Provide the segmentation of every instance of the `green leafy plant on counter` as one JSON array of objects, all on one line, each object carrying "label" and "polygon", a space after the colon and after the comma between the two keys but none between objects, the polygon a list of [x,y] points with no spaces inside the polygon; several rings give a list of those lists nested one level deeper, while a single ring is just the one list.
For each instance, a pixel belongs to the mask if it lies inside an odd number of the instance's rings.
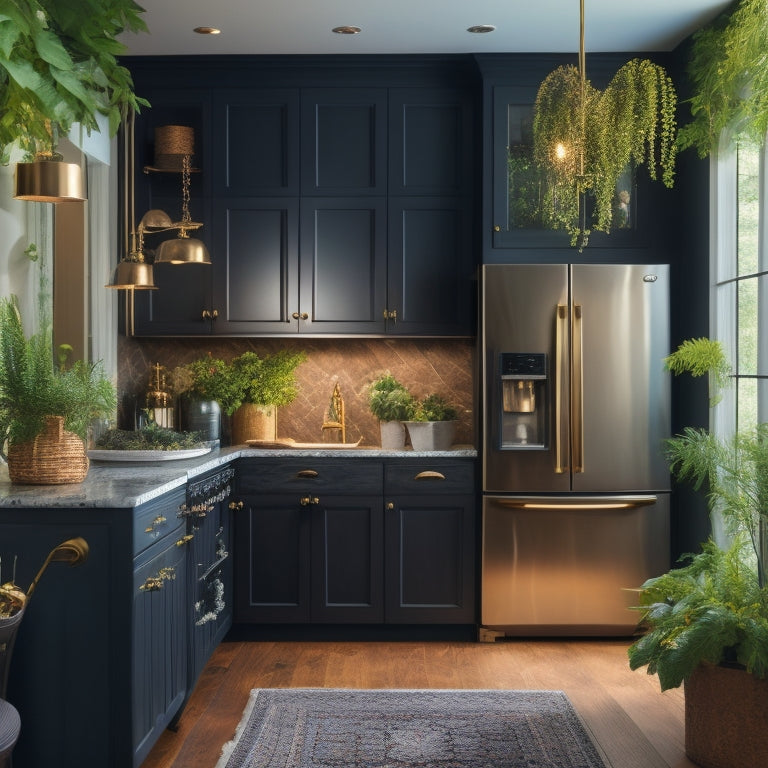
[{"label": "green leafy plant on counter", "polygon": [[[758,425],[754,430],[722,440],[705,429],[689,428],[667,441],[666,452],[674,478],[692,483],[694,488],[706,492],[711,513],[721,516],[730,540],[722,546],[711,539],[704,543],[700,552],[683,556],[682,566],[647,581],[640,590],[640,607],[647,632],[628,649],[631,669],[647,666],[649,674],[657,674],[662,690],[679,686],[701,663],[736,665],[759,678],[768,677],[768,588],[766,584],[766,534],[768,523],[768,424]],[[700,375],[725,371],[728,363],[720,345],[702,338],[684,345],[680,356],[673,357],[672,370]]]},{"label": "green leafy plant on counter", "polygon": [[220,359],[208,355],[176,368],[172,373],[172,386],[175,393],[191,400],[218,402],[222,411],[230,415],[238,407],[240,400],[240,391],[231,374],[230,364]]},{"label": "green leafy plant on counter", "polygon": [[54,150],[59,135],[66,135],[74,123],[79,123],[89,131],[98,130],[97,115],[107,116],[112,136],[117,132],[123,113],[130,108],[137,110],[148,103],[135,95],[130,71],[120,64],[118,58],[127,48],[116,39],[123,31],[140,32],[148,30],[143,18],[144,9],[132,0],[12,0],[3,3],[0,12],[0,156],[0,163],[8,163],[12,147],[18,147],[28,155]]},{"label": "green leafy plant on counter", "polygon": [[116,407],[116,395],[112,383],[104,374],[101,364],[76,361],[68,364],[60,359],[54,364],[51,327],[26,338],[16,297],[0,299],[0,445],[6,442],[20,444],[31,440],[43,431],[46,416],[64,416],[64,428],[86,440],[88,427],[92,419],[111,415]]},{"label": "green leafy plant on counter", "polygon": [[191,432],[179,432],[161,427],[155,423],[151,423],[138,430],[109,429],[96,441],[96,448],[106,450],[179,450],[197,448],[204,444],[197,433]]},{"label": "green leafy plant on counter", "polygon": [[450,421],[454,420],[458,417],[458,412],[457,408],[449,404],[445,398],[438,394],[429,394],[421,400],[416,403],[410,420],[418,422],[427,422]]},{"label": "green leafy plant on counter", "polygon": [[693,147],[703,159],[717,146],[723,132],[728,131],[734,139],[744,138],[760,147],[764,143],[768,124],[768,6],[765,0],[741,0],[731,4],[727,11],[706,26],[694,33],[687,71],[693,86],[693,94],[689,100],[692,120],[681,128],[678,134],[678,144],[681,149]]},{"label": "green leafy plant on counter", "polygon": [[390,372],[386,372],[373,381],[368,387],[368,402],[371,413],[381,422],[402,421],[410,420],[415,404],[414,399],[406,387],[397,380]]}]

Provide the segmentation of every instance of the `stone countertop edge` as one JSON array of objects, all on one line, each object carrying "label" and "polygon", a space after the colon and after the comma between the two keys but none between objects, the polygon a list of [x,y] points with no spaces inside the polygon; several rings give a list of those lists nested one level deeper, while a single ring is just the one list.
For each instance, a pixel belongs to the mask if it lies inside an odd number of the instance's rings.
[{"label": "stone countertop edge", "polygon": [[10,483],[6,465],[0,465],[0,508],[38,508],[61,509],[84,508],[134,508],[181,487],[194,478],[226,465],[239,458],[383,458],[433,459],[477,457],[477,450],[468,446],[457,446],[447,451],[388,450],[379,448],[340,449],[258,449],[241,446],[235,446],[215,450],[198,458],[160,462],[115,462],[91,461],[88,475],[82,483],[53,485],[29,485]]}]

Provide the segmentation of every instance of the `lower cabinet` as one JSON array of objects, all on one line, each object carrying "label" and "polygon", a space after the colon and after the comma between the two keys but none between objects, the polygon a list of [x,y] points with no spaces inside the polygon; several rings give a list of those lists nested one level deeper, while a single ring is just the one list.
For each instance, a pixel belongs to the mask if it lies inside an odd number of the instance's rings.
[{"label": "lower cabinet", "polygon": [[298,459],[240,459],[235,522],[235,623],[346,623],[350,624],[393,623],[475,623],[475,537],[474,460],[468,459],[391,463],[384,460]]}]

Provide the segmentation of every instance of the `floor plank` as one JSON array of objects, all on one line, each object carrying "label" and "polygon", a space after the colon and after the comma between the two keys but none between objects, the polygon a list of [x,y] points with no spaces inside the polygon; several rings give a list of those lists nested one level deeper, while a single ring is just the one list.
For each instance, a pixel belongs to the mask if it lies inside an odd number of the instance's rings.
[{"label": "floor plank", "polygon": [[214,652],[179,721],[177,731],[165,731],[141,768],[213,768],[225,743],[232,739],[253,688],[284,687],[503,689],[565,690],[612,768],[696,768],[685,756],[683,741],[683,698],[681,689],[660,693],[657,678],[629,670],[626,652],[629,643],[624,640],[538,640],[516,639],[494,643],[424,642],[225,642]]}]

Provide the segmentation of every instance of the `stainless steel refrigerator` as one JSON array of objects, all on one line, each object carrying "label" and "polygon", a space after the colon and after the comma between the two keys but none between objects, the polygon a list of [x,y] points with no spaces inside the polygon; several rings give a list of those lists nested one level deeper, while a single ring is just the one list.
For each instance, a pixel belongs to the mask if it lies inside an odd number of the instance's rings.
[{"label": "stainless steel refrigerator", "polygon": [[637,602],[636,590],[644,580],[669,568],[669,474],[661,449],[670,425],[669,378],[662,361],[669,352],[668,265],[542,265],[484,265],[482,274],[483,502],[481,623],[487,632],[520,635],[628,635],[635,629],[640,614],[629,609]]}]

